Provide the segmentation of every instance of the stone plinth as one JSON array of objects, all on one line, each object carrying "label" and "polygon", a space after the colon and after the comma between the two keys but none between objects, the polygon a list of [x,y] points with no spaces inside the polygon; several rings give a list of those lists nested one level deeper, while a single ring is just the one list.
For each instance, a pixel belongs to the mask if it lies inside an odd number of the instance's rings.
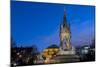
[{"label": "stone plinth", "polygon": [[56,54],[57,55],[53,57],[49,62],[52,63],[67,63],[76,62],[80,61],[80,57],[77,55],[76,54],[75,49],[71,48],[73,49],[67,50],[58,50],[60,51]]}]

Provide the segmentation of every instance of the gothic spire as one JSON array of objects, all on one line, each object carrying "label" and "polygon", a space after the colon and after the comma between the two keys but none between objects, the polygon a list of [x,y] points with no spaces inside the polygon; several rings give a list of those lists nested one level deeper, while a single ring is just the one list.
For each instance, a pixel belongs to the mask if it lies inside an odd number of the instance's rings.
[{"label": "gothic spire", "polygon": [[64,11],[63,22],[63,27],[68,27],[69,29],[69,24],[68,26],[66,16],[66,10],[64,6]]}]

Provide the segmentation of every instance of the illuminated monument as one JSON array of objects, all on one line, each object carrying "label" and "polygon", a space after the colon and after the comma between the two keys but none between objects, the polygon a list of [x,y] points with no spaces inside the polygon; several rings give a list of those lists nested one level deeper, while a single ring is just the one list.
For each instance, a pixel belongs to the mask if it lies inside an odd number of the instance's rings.
[{"label": "illuminated monument", "polygon": [[71,45],[70,41],[71,37],[70,27],[67,23],[66,14],[66,10],[64,8],[64,15],[62,24],[60,26],[60,49],[64,50],[68,50],[71,49]]},{"label": "illuminated monument", "polygon": [[70,42],[71,38],[71,35],[70,26],[67,21],[66,16],[66,10],[64,8],[64,13],[63,20],[60,26],[60,46],[59,50],[60,50],[58,54],[75,54],[75,49],[71,44],[71,40]]},{"label": "illuminated monument", "polygon": [[55,63],[62,63],[71,62],[75,62],[80,61],[79,58],[78,54],[77,56],[76,54],[76,50],[75,49],[71,44],[71,35],[70,26],[67,21],[66,16],[67,16],[66,11],[64,8],[64,13],[63,20],[60,26],[60,43],[59,50],[55,57],[53,57],[52,62]]},{"label": "illuminated monument", "polygon": [[67,21],[66,16],[67,16],[66,11],[64,8],[64,12],[63,21],[61,22],[60,29],[60,33],[59,34],[60,38],[60,42],[59,47],[56,47],[52,46],[52,48],[48,48],[44,50],[42,54],[46,59],[45,58],[45,63],[60,63],[69,62],[73,62],[80,61],[79,58],[78,54],[77,56],[76,54],[76,50],[75,49],[71,44],[71,35],[70,26]]}]

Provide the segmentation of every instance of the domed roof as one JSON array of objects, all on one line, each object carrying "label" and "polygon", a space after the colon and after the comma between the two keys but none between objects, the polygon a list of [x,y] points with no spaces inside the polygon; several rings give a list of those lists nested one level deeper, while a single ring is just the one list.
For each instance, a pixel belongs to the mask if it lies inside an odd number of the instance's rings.
[{"label": "domed roof", "polygon": [[55,44],[51,45],[47,48],[60,48]]}]

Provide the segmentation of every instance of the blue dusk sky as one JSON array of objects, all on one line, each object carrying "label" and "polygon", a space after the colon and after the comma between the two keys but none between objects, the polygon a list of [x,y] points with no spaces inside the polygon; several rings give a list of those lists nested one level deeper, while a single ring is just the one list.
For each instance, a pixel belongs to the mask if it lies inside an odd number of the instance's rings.
[{"label": "blue dusk sky", "polygon": [[66,9],[67,19],[68,24],[70,24],[71,36],[71,44],[74,46],[80,46],[84,45],[91,44],[91,42],[94,38],[95,32],[95,6],[78,5],[60,4],[43,3],[33,2],[29,2],[15,1],[11,1],[11,34],[13,38],[17,45],[18,46],[29,46],[36,45],[41,52],[44,49],[53,44],[57,44],[59,47],[60,41],[59,35],[60,25],[62,22],[64,14],[64,8]]}]

